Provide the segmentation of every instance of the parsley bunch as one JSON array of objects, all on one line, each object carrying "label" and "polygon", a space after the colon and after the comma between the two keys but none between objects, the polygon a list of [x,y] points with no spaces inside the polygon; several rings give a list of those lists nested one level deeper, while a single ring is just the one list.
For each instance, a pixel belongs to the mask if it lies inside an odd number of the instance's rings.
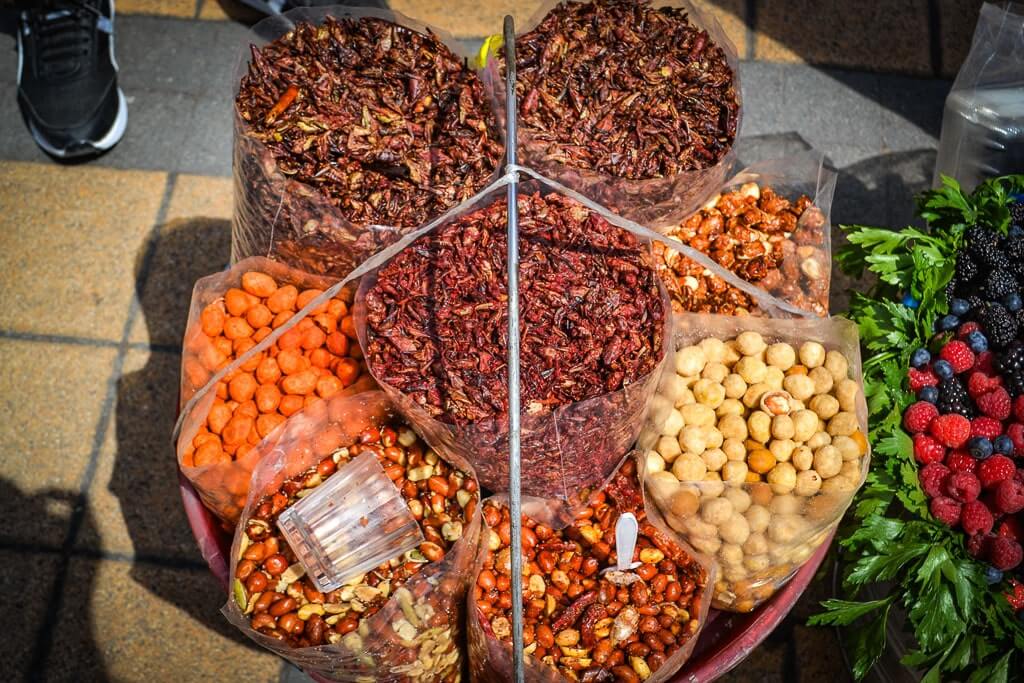
[{"label": "parsley bunch", "polygon": [[[933,519],[919,481],[912,441],[900,426],[904,409],[916,399],[907,386],[907,370],[912,350],[929,344],[935,320],[947,312],[945,289],[951,279],[966,228],[978,224],[1006,233],[1010,222],[1009,205],[1014,194],[1024,192],[1024,174],[988,180],[967,196],[953,179],[943,178],[943,187],[918,197],[918,214],[928,223],[928,230],[844,226],[849,242],[835,257],[841,269],[857,277],[868,271],[878,278],[869,295],[854,293],[849,314],[859,327],[865,358],[863,371],[873,449],[871,469],[855,503],[852,524],[840,543],[848,568],[842,584],[851,600],[834,599],[823,602],[826,611],[811,618],[811,625],[835,625],[849,628],[853,674],[858,680],[864,677],[886,648],[886,625],[894,605],[903,610],[918,644],[900,661],[925,672],[926,683],[952,676],[975,683],[1024,680],[1024,624],[1017,619],[1004,596],[1006,585],[989,586],[985,580],[985,565],[971,557],[965,549],[966,535]],[[889,582],[888,595],[878,600],[856,601],[863,588],[879,582]],[[915,309],[900,302],[906,294],[919,302]]]}]

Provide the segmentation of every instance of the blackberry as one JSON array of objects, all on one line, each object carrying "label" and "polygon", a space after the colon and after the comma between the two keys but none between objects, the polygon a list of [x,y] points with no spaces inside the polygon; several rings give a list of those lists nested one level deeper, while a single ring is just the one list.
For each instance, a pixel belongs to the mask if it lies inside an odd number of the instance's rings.
[{"label": "blackberry", "polygon": [[1004,352],[997,355],[996,366],[1003,378],[1008,392],[1015,397],[1024,393],[1024,343],[1015,342]]},{"label": "blackberry", "polygon": [[999,240],[999,234],[990,229],[975,225],[968,229],[965,236],[968,249],[974,259],[981,265],[997,267],[1007,260],[1000,247]]},{"label": "blackberry", "polygon": [[989,340],[991,346],[998,348],[1007,347],[1017,336],[1019,326],[1016,317],[1000,304],[991,302],[984,305],[977,313],[978,321]]},{"label": "blackberry", "polygon": [[1024,277],[1024,238],[1016,237],[1008,237],[1004,242],[1004,252],[1012,265],[1012,269],[1020,282]]},{"label": "blackberry", "polygon": [[991,300],[999,300],[1011,294],[1016,294],[1018,291],[1018,285],[1016,279],[1013,274],[1006,270],[994,269],[988,273],[986,278],[985,291],[986,296]]},{"label": "blackberry", "polygon": [[1011,224],[1016,227],[1024,228],[1024,201],[1017,201],[1010,204],[1009,209],[1011,217]]},{"label": "blackberry", "polygon": [[956,413],[968,418],[974,418],[975,411],[966,389],[960,379],[955,377],[942,381],[939,385],[939,399],[937,405],[940,414]]},{"label": "blackberry", "polygon": [[967,252],[962,252],[958,255],[955,267],[955,275],[953,281],[957,290],[962,293],[966,292],[972,285],[974,281],[978,276],[980,271],[978,265]]}]

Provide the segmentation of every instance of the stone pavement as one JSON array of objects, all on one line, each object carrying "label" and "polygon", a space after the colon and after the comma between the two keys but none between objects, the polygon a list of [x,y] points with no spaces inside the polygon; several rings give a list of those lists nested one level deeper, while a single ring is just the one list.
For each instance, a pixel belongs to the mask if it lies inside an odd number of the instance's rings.
[{"label": "stone pavement", "polygon": [[[217,613],[224,599],[201,560],[182,513],[169,437],[175,414],[180,341],[192,283],[229,260],[232,75],[252,13],[225,0],[119,0],[118,57],[130,111],[127,136],[110,154],[87,164],[58,165],[39,152],[22,126],[15,99],[16,54],[11,36],[0,36],[0,305],[0,392],[7,416],[0,428],[0,587],[0,606],[9,618],[0,653],[8,679],[154,681],[276,681],[283,671],[280,660],[251,646]],[[978,2],[857,3],[793,1],[704,0],[738,43],[745,105],[744,137],[786,146],[803,141],[825,152],[841,173],[833,213],[833,223],[901,223],[911,220],[913,194],[929,186],[947,81],[965,51]],[[809,590],[785,625],[725,680],[808,681],[849,679],[833,632],[802,626],[828,592],[822,580]],[[425,20],[460,27],[459,38],[480,39],[511,8],[525,21],[539,2],[394,0],[392,7]]]}]

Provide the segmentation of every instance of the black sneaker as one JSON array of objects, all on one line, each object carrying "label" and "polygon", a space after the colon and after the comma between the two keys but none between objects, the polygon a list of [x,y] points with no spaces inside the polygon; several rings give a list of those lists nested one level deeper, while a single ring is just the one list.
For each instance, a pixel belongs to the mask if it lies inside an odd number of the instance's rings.
[{"label": "black sneaker", "polygon": [[67,158],[101,153],[113,147],[121,138],[126,128],[127,109],[124,95],[117,86],[117,66],[114,56],[114,0],[48,0],[39,8],[23,11],[19,18],[18,43],[19,57],[18,100],[31,133],[39,146],[54,157]]}]

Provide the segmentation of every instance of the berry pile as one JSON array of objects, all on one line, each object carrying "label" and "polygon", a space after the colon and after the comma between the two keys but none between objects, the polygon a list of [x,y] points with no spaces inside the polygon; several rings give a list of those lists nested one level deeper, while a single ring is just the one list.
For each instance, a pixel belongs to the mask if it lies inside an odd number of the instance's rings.
[{"label": "berry pile", "polygon": [[[968,552],[989,564],[986,575],[991,584],[1010,580],[1009,600],[1014,604],[1024,573],[1024,355],[1024,202],[1011,205],[1012,224],[1007,236],[977,225],[966,230],[963,249],[957,254],[955,274],[947,289],[949,313],[938,320],[931,350],[922,347],[911,354],[908,382],[917,399],[903,414],[903,428],[912,435],[915,459],[920,463],[919,481],[935,518],[966,533]],[[1014,607],[1024,610],[1024,598]]]}]

